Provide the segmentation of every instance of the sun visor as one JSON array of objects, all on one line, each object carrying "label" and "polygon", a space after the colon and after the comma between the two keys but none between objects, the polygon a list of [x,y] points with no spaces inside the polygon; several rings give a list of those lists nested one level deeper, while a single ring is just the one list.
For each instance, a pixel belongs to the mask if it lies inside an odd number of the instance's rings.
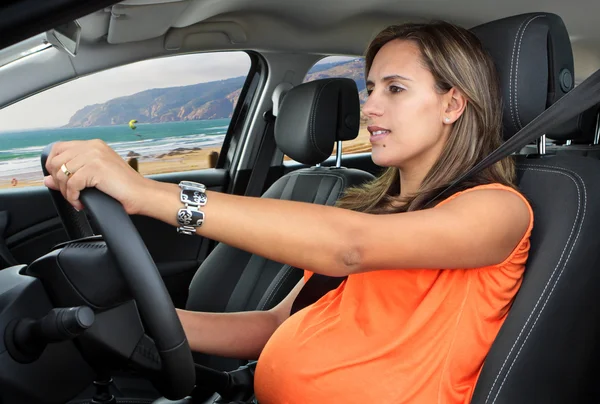
[{"label": "sun visor", "polygon": [[220,21],[216,22],[201,22],[185,28],[173,28],[167,34],[165,40],[165,49],[170,50],[178,50],[190,46],[201,46],[206,43],[208,44],[221,43],[225,46],[233,44],[241,44],[247,42],[247,36],[245,31],[238,23],[231,21]]},{"label": "sun visor", "polygon": [[147,0],[131,0],[115,5],[111,9],[111,15],[108,32],[107,42],[111,44],[116,44],[140,41],[158,37],[164,35],[190,4],[190,0],[163,0],[159,1]]}]

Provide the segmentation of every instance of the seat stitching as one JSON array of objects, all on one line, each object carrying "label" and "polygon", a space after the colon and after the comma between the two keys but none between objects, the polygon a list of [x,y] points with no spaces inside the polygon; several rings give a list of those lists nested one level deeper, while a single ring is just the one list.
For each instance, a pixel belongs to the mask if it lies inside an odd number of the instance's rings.
[{"label": "seat stitching", "polygon": [[538,18],[545,17],[547,15],[537,15],[530,19],[524,27],[520,37],[519,42],[517,56],[516,60],[515,77],[514,87],[515,91],[514,93],[515,95],[514,99],[515,103],[516,114],[516,118],[519,124],[519,128],[523,126],[520,120],[519,112],[518,107],[518,79],[520,52],[522,42],[525,33],[527,29],[531,22]]},{"label": "seat stitching", "polygon": [[311,129],[310,127],[311,140],[314,148],[315,148],[320,152],[323,154],[327,154],[320,149],[316,141],[315,140],[316,134],[314,133],[314,129],[315,127],[314,122],[319,101],[322,94],[326,87],[335,81],[331,80],[320,88],[316,98],[314,104],[313,103],[314,108],[311,112]]},{"label": "seat stitching", "polygon": [[[558,170],[555,167],[543,165],[522,165],[516,169],[522,171],[528,170],[553,173],[565,176],[573,181],[577,189],[578,195],[578,207],[577,211],[571,232],[555,268],[554,269],[526,321],[514,342],[493,383],[487,396],[485,403],[487,403],[496,384],[507,362],[538,306],[558,268],[569,245],[578,220],[581,204],[581,195],[579,186],[574,177]],[[547,298],[527,336],[521,345],[494,398],[492,404],[494,404],[519,354],[527,340],[527,338],[533,329],[548,300],[559,280],[563,270],[570,258],[570,256],[580,232],[582,226],[580,226],[573,242],[572,247],[552,288]],[[568,169],[562,168],[561,170],[571,173],[579,178],[584,189],[584,195],[585,199],[583,216],[585,217],[585,206],[587,203],[587,193],[584,182],[578,174]],[[538,168],[548,168],[551,170],[543,170]]]},{"label": "seat stitching", "polygon": [[520,31],[524,24],[525,24],[526,20],[523,20],[520,25],[515,35],[512,54],[511,59],[511,63],[509,73],[509,105],[511,113],[511,118],[516,131],[519,129],[516,122],[514,114],[513,105],[512,87],[513,85],[513,69],[514,65],[515,53],[517,46],[517,40]]},{"label": "seat stitching", "polygon": [[[487,403],[498,379],[507,362],[523,333],[541,300],[548,286],[561,262],[570,240],[573,234],[577,220],[575,220],[571,232],[555,268],[549,278],[535,305],[522,328],[499,371],[489,392],[485,402]],[[530,167],[530,170],[554,173],[557,173],[566,176],[572,180],[577,187],[577,184],[573,177],[556,170],[541,170],[536,168],[539,167],[554,168],[550,166],[543,166],[521,165],[521,167]],[[579,215],[579,209],[581,202],[579,188],[577,188],[578,194],[578,210],[576,215],[576,219]],[[493,404],[499,395],[500,388],[494,399]],[[562,169],[564,170],[573,173],[573,172],[567,169]],[[522,168],[516,168],[519,170],[524,171]],[[568,260],[567,258],[565,265]]]},{"label": "seat stitching", "polygon": [[267,298],[263,303],[259,310],[264,310],[267,305],[272,297],[283,283],[284,280],[287,280],[288,277],[291,272],[292,267],[288,265],[286,265],[286,270],[285,268],[286,273],[285,275],[280,277],[276,284],[267,297]]},{"label": "seat stitching", "polygon": [[[494,404],[501,390],[511,371],[513,366],[518,358],[522,349],[526,343],[528,338],[535,326],[561,277],[565,267],[569,260],[580,233],[583,223],[585,219],[587,202],[587,191],[584,183],[580,176],[576,173],[567,169],[565,170],[578,177],[583,187],[584,200],[582,217],[581,220],[581,224],[573,242],[571,248],[554,284],[553,284],[552,288],[548,294],[545,301],[536,318],[513,360],[501,384],[492,404]],[[580,193],[578,188],[578,210],[576,215],[576,219],[579,215]],[[540,172],[545,170],[536,170]],[[555,271],[554,271],[550,278],[553,276]],[[573,233],[568,237],[570,238]]]}]

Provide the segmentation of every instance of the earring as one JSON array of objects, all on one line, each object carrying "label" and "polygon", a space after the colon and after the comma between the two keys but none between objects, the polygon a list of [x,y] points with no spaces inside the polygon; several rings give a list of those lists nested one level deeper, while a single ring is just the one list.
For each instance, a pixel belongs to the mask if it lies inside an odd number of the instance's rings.
[{"label": "earring", "polygon": [[444,122],[448,122],[446,123],[450,122],[450,118],[448,117],[447,116],[444,120],[446,121]]}]

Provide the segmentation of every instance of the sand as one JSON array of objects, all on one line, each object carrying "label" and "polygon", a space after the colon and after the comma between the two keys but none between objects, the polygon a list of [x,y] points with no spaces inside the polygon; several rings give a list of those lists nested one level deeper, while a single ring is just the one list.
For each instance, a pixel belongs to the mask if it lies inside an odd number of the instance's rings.
[{"label": "sand", "polygon": [[[190,171],[211,168],[211,153],[220,151],[220,147],[197,150],[178,150],[162,155],[149,158],[141,158],[138,163],[138,169],[141,174],[146,175]],[[369,134],[365,127],[361,129],[357,138],[343,143],[343,153],[347,154],[365,152],[371,152],[371,146],[369,140]],[[17,184],[12,184],[11,181],[4,181],[0,180],[0,189],[17,188],[43,185],[43,179],[40,172],[40,179],[21,179],[17,176]],[[286,155],[285,160],[290,160]],[[335,148],[333,154],[335,156]]]}]

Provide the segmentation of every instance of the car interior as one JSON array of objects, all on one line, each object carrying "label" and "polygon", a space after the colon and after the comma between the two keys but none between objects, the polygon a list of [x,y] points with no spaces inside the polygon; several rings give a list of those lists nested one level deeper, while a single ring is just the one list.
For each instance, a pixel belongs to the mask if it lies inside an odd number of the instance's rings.
[{"label": "car interior", "polygon": [[[582,1],[582,7],[546,0],[524,4],[512,0],[501,5],[489,1],[427,2],[291,1],[127,0],[89,10],[72,9],[72,14],[47,14],[57,22],[76,21],[80,27],[76,53],[40,32],[0,50],[0,108],[8,108],[52,88],[113,68],[144,60],[210,52],[243,51],[250,55],[251,67],[233,111],[216,166],[207,169],[153,174],[149,177],[165,182],[198,181],[217,192],[331,205],[348,189],[374,179],[382,170],[372,162],[369,152],[345,153],[361,130],[360,92],[355,79],[339,76],[305,81],[306,74],[318,61],[330,56],[361,57],[371,38],[386,26],[413,20],[445,19],[468,27],[483,43],[498,69],[503,99],[504,140],[508,140],[600,68],[600,30],[594,20],[600,5]],[[202,237],[181,237],[167,225],[146,217],[128,216],[122,208],[99,191],[85,194],[86,212],[75,212],[60,195],[42,186],[0,189],[0,350],[0,404],[44,403],[213,403],[252,400],[251,362],[191,352],[173,308],[210,312],[268,310],[282,300],[301,278],[303,271]],[[546,132],[516,153],[518,186],[534,208],[535,222],[524,281],[485,362],[471,402],[481,404],[598,402],[600,310],[596,297],[600,292],[600,240],[595,234],[600,223],[600,106],[600,93],[593,106]],[[25,50],[40,46],[44,49],[23,55]],[[47,154],[47,147],[40,155],[40,168]]]}]

